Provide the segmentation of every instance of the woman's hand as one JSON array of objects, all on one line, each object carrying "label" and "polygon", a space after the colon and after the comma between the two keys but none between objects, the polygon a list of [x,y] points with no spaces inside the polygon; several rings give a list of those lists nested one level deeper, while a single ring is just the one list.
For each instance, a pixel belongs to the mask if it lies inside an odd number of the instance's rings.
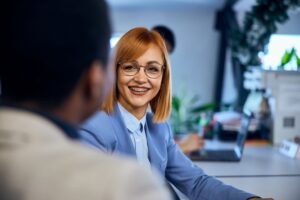
[{"label": "woman's hand", "polygon": [[187,154],[188,154],[193,151],[202,148],[204,145],[204,139],[199,136],[198,134],[194,133],[190,133],[184,138],[180,140],[176,141],[176,142],[184,153]]}]

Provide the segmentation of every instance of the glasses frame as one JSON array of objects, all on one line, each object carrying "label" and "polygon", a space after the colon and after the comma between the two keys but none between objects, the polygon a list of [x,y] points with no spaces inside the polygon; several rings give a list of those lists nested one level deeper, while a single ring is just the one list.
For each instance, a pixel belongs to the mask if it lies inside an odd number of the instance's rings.
[{"label": "glasses frame", "polygon": [[[123,61],[125,62],[120,62],[116,65],[121,68],[122,72],[127,76],[133,76],[137,75],[140,71],[141,68],[145,69],[144,70],[145,75],[149,78],[152,79],[156,79],[163,75],[165,69],[165,65],[157,63],[155,64],[159,64],[161,67],[161,72],[157,77],[153,77],[149,76],[147,72],[146,71],[146,70],[148,66],[149,65],[144,66],[137,63],[137,62]],[[138,69],[136,73],[132,75],[128,74],[123,70],[122,66],[127,63],[132,63],[137,65]]]}]

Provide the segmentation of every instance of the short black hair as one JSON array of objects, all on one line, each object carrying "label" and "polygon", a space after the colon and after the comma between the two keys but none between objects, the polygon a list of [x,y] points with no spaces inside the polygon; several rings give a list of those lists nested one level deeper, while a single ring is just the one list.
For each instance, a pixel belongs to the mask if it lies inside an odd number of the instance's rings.
[{"label": "short black hair", "polygon": [[109,49],[109,42],[111,31],[107,7],[106,3],[102,0],[10,0],[1,3],[1,12],[3,16],[0,20],[4,22],[1,23],[0,52],[0,77],[2,90],[1,98],[4,100],[18,102],[33,100],[43,105],[56,106],[63,102],[71,93],[84,73],[91,65],[93,61],[98,60],[105,66],[107,62]]},{"label": "short black hair", "polygon": [[171,54],[174,50],[176,45],[175,37],[173,31],[169,28],[165,26],[161,25],[157,25],[152,28],[152,30],[156,31],[170,44],[171,48],[170,52]]}]

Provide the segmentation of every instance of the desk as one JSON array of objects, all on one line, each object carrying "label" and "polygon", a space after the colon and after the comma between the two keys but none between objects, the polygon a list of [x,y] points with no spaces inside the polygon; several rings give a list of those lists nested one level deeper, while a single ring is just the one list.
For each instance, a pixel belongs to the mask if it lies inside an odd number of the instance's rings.
[{"label": "desk", "polygon": [[246,144],[241,162],[195,162],[198,166],[204,170],[208,175],[215,176],[220,180],[227,184],[231,185],[251,193],[253,193],[263,197],[272,197],[276,200],[300,200],[300,160],[295,160],[280,154],[276,148],[271,146],[247,146]]}]

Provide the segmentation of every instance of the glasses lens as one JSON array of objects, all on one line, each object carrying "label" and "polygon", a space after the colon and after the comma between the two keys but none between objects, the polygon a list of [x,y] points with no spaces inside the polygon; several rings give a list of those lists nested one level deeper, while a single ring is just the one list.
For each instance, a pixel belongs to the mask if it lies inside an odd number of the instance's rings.
[{"label": "glasses lens", "polygon": [[121,68],[124,73],[131,76],[135,75],[138,71],[139,70],[137,65],[134,63],[128,63],[130,62],[122,64]]},{"label": "glasses lens", "polygon": [[147,66],[145,70],[146,73],[148,77],[152,78],[156,78],[160,76],[162,73],[162,66],[158,64],[151,64]]},{"label": "glasses lens", "polygon": [[133,76],[137,74],[139,72],[140,68],[141,67],[145,68],[144,69],[146,74],[149,78],[157,78],[161,75],[163,70],[163,66],[159,64],[155,63],[148,64],[147,66],[143,67],[138,65],[138,63],[131,62],[127,62],[122,64],[121,63],[121,68],[124,73],[125,74],[129,76]]}]

